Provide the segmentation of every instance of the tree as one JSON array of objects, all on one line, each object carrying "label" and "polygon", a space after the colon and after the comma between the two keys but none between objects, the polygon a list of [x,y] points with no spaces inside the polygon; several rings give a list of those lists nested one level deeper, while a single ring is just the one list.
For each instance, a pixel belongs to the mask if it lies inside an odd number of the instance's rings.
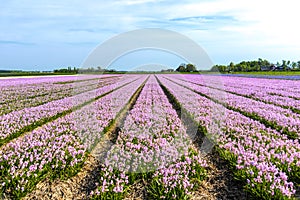
[{"label": "tree", "polygon": [[178,72],[185,72],[186,70],[186,69],[183,65],[179,65],[179,67],[175,70]]},{"label": "tree", "polygon": [[280,66],[280,63],[277,61],[276,65],[277,67]]},{"label": "tree", "polygon": [[267,67],[271,66],[270,62],[268,60],[264,60],[260,58],[258,61],[258,64],[261,66]]},{"label": "tree", "polygon": [[220,65],[219,67],[219,71],[222,72],[227,72],[228,71],[228,67],[224,65]]},{"label": "tree", "polygon": [[248,71],[248,65],[244,63],[241,63],[240,66],[241,71],[246,72]]},{"label": "tree", "polygon": [[297,63],[296,62],[292,62],[291,67],[292,65],[293,70],[295,70],[297,66]]},{"label": "tree", "polygon": [[230,62],[229,69],[227,70],[231,71],[234,70],[234,63],[232,62]]},{"label": "tree", "polygon": [[254,68],[255,71],[260,71],[261,68],[259,64],[257,63],[255,63]]},{"label": "tree", "polygon": [[190,63],[186,65],[186,71],[189,72],[196,72],[197,71],[196,67],[192,64],[190,64]]},{"label": "tree", "polygon": [[72,67],[68,66],[70,67],[60,69],[56,69],[52,71],[55,73],[72,73],[73,75],[73,73],[77,74],[78,72],[78,68],[77,70],[75,66],[72,70]]},{"label": "tree", "polygon": [[223,73],[228,71],[227,68],[227,66],[225,65],[214,65],[211,69],[211,71],[216,72],[218,72]]},{"label": "tree", "polygon": [[285,71],[287,68],[287,64],[286,60],[282,60],[282,66]]},{"label": "tree", "polygon": [[212,66],[212,68],[210,70],[210,71],[215,72],[220,72],[219,67],[218,65],[216,65]]}]

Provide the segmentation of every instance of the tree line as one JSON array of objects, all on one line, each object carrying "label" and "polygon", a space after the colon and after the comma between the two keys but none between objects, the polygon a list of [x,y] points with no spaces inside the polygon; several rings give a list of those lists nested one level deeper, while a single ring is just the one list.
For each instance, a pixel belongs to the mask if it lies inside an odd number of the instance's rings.
[{"label": "tree line", "polygon": [[[274,64],[267,60],[259,58],[258,60],[250,61],[242,61],[236,64],[230,61],[229,65],[215,65],[208,71],[217,72],[224,73],[237,72],[241,72],[274,71],[300,71],[300,61],[295,62],[288,60],[282,60],[282,62],[278,62]],[[118,71],[114,69],[103,69],[99,67],[93,67],[82,69],[69,67],[64,69],[57,69],[52,72],[56,73],[70,73],[74,74],[83,73],[117,73]],[[195,65],[191,63],[185,64],[187,63],[181,63],[175,70],[177,72],[199,72]],[[166,70],[161,70],[161,72],[174,72],[173,69],[168,69]],[[202,71],[206,71],[208,70],[200,70]]]},{"label": "tree line", "polygon": [[178,72],[198,72],[198,71],[195,65],[194,65],[190,63],[187,64],[183,63],[181,64],[180,64],[176,70]]},{"label": "tree line", "polygon": [[112,73],[117,71],[113,69],[103,69],[100,67],[95,68],[93,67],[85,68],[67,67],[69,68],[56,69],[52,71],[55,73],[68,73],[72,74],[85,73],[99,73],[110,72]]},{"label": "tree line", "polygon": [[274,64],[265,59],[263,59],[259,58],[258,60],[254,61],[243,61],[237,64],[232,63],[231,61],[229,65],[214,65],[211,69],[211,71],[226,72],[243,72],[264,71],[289,71],[291,70],[296,71],[300,71],[300,61],[296,62],[295,62],[288,60],[282,60],[282,63],[278,62]]}]

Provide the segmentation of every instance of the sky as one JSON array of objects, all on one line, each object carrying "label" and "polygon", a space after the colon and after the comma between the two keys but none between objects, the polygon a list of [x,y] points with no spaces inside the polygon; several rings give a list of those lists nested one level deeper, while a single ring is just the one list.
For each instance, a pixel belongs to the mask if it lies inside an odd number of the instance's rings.
[{"label": "sky", "polygon": [[[274,1],[266,0],[183,0],[178,2],[169,0],[116,0],[112,1],[96,0],[81,1],[77,0],[65,0],[57,1],[43,0],[39,1],[33,0],[11,0],[1,2],[0,11],[0,69],[42,70],[46,71],[69,66],[80,67],[85,60],[95,48],[111,38],[128,31],[145,28],[159,28],[174,31],[184,35],[194,41],[205,50],[214,64],[228,64],[232,61],[237,63],[243,60],[256,60],[260,58],[267,59],[275,63],[284,59],[295,61],[300,60],[300,31],[298,27],[300,16],[297,0]],[[164,52],[147,50],[143,52],[133,52],[123,56],[111,64],[110,68],[128,70],[142,66],[147,66],[153,63],[170,68],[175,68],[181,63],[186,61],[177,56]]]}]

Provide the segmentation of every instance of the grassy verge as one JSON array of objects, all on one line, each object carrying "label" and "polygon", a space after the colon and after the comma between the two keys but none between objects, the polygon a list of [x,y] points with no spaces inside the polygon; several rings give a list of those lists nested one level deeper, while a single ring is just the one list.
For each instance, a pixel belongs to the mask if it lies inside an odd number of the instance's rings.
[{"label": "grassy verge", "polygon": [[40,72],[33,73],[35,72],[31,73],[27,73],[25,72],[23,73],[0,73],[0,77],[9,77],[24,76],[48,76],[63,75],[76,75],[76,73],[38,73]]},{"label": "grassy verge", "polygon": [[300,71],[260,71],[256,72],[233,72],[228,74],[235,74],[252,75],[260,75],[277,76],[291,76],[300,75]]}]

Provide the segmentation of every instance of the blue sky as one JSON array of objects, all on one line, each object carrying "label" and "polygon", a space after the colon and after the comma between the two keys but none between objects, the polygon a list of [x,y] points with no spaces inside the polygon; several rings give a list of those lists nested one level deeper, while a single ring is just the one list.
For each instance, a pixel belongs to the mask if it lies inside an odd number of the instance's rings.
[{"label": "blue sky", "polygon": [[[300,16],[296,0],[275,1],[265,0],[240,1],[232,0],[190,0],[177,2],[169,0],[117,0],[113,1],[95,0],[88,0],[84,1],[72,0],[53,1],[47,0],[40,1],[26,0],[1,1],[0,14],[0,69],[47,70],[70,66],[80,67],[91,51],[98,45],[112,37],[127,31],[143,28],[162,28],[178,32],[187,36],[199,44],[207,52],[214,64],[227,64],[231,61],[238,62],[242,60],[250,60],[260,58],[264,58],[274,62],[284,59],[296,61],[300,60],[300,31],[298,27]],[[145,51],[144,54],[129,55],[116,61],[111,67],[120,67],[120,69],[128,69],[153,63],[169,66],[174,68],[184,61],[179,58],[157,52]]]}]

